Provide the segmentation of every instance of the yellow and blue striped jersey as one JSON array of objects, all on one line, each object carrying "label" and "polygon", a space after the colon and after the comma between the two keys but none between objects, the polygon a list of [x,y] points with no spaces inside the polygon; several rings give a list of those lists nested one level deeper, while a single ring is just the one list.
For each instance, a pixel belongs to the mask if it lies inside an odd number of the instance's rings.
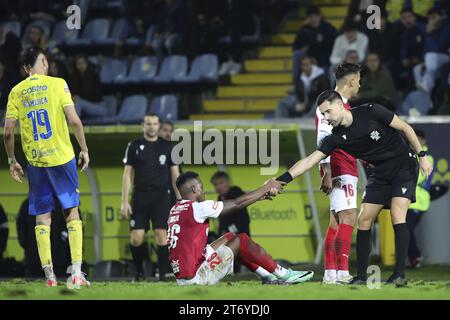
[{"label": "yellow and blue striped jersey", "polygon": [[65,80],[60,78],[35,74],[28,77],[15,86],[11,91],[8,98],[6,118],[11,118],[18,119],[20,123],[20,131],[23,151],[28,161],[32,166],[41,167],[51,167],[65,164],[74,158],[74,153],[70,138],[69,132],[64,111],[64,107],[73,105],[71,94]]}]

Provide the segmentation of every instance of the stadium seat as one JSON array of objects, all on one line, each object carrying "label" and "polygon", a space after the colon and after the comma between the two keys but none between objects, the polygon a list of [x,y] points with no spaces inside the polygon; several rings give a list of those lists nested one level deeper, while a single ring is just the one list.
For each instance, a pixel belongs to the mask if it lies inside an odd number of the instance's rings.
[{"label": "stadium seat", "polygon": [[102,83],[107,84],[118,82],[122,82],[126,76],[127,70],[127,66],[125,62],[121,60],[116,59],[106,58],[102,65],[100,73],[100,79]]},{"label": "stadium seat", "polygon": [[189,74],[178,78],[176,82],[184,83],[207,82],[218,82],[218,59],[216,55],[212,54],[205,54],[196,57],[191,65],[191,69]]},{"label": "stadium seat", "polygon": [[176,95],[163,95],[153,99],[151,104],[150,111],[154,112],[160,116],[161,120],[167,120],[174,121],[178,119],[178,101]]},{"label": "stadium seat", "polygon": [[51,41],[56,43],[58,45],[65,44],[69,42],[73,41],[78,38],[79,34],[79,30],[78,29],[74,29],[72,30],[68,29],[66,24],[66,20],[61,20],[56,24],[52,34]]},{"label": "stadium seat", "polygon": [[164,59],[160,70],[158,75],[153,78],[155,83],[169,83],[173,81],[177,81],[180,78],[184,77],[187,73],[188,65],[187,57],[180,55],[173,55],[167,57]]},{"label": "stadium seat", "polygon": [[14,33],[17,37],[19,39],[20,39],[21,33],[21,25],[19,21],[7,21],[2,24],[4,31],[5,36],[8,32],[10,32]]},{"label": "stadium seat", "polygon": [[150,25],[146,33],[145,39],[140,39],[132,35],[130,35],[132,36],[125,41],[126,45],[133,46],[140,46],[144,44],[147,46],[150,46],[154,36],[155,31],[155,27],[152,25]]},{"label": "stadium seat", "polygon": [[119,261],[110,260],[108,261],[101,261],[95,264],[94,268],[93,269],[93,274],[92,278],[97,280],[115,278],[120,278],[125,276],[124,267],[123,263]]},{"label": "stadium seat", "polygon": [[98,18],[100,19],[95,19],[91,20],[82,28],[83,32],[80,38],[68,41],[67,43],[72,46],[84,45],[95,44],[99,43],[105,40],[108,36],[110,25],[108,19]]},{"label": "stadium seat", "polygon": [[147,82],[152,80],[155,76],[157,72],[158,66],[158,59],[154,56],[147,56],[143,57],[137,58],[132,63],[128,76],[122,81],[127,82],[133,83],[138,82]]},{"label": "stadium seat", "polygon": [[148,106],[147,98],[143,95],[133,95],[125,98],[122,104],[118,115],[117,116],[117,120],[120,122],[140,122],[143,118],[146,113]]},{"label": "stadium seat", "polygon": [[98,40],[97,42],[101,44],[112,45],[114,45],[117,41],[121,40],[125,40],[130,34],[132,30],[132,28],[129,22],[125,19],[121,18],[121,19],[116,20],[112,28],[111,34],[107,37],[108,38]]}]

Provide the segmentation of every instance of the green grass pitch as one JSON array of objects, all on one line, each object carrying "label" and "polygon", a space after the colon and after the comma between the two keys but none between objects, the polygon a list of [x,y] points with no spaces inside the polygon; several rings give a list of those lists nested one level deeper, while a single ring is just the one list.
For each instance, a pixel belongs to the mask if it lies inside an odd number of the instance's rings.
[{"label": "green grass pitch", "polygon": [[[320,282],[322,274],[318,269],[312,282],[288,286],[264,286],[251,274],[228,277],[216,286],[203,287],[199,286],[179,287],[173,282],[160,283],[156,282],[144,282],[134,283],[121,281],[101,282],[93,281],[91,287],[78,290],[71,290],[67,289],[64,282],[60,282],[59,286],[54,288],[46,288],[42,281],[28,281],[17,279],[0,281],[0,300],[11,299],[64,299],[83,299],[87,300],[104,299],[146,299],[155,300],[159,299],[168,300],[186,299],[191,300],[223,300],[250,299],[267,300],[278,299],[282,300],[295,299],[328,299],[332,300],[343,299],[443,299],[450,300],[450,266],[429,266],[414,270],[408,270],[407,275],[410,283],[405,287],[395,287],[382,284],[380,289],[370,289],[365,286],[346,286],[324,285]],[[383,270],[381,279],[386,279],[390,275],[390,270]]]}]

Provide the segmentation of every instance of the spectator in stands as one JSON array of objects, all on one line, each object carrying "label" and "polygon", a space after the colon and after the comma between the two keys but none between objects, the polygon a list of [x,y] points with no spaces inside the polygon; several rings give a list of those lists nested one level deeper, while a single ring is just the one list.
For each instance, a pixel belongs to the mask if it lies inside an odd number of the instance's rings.
[{"label": "spectator in stands", "polygon": [[439,68],[444,64],[450,60],[449,56],[450,40],[450,26],[442,11],[434,8],[428,11],[428,23],[426,28],[425,45],[425,51],[424,64],[414,66],[414,75],[417,86],[430,94],[434,87],[436,74]]},{"label": "spectator in stands", "polygon": [[372,29],[366,31],[369,41],[369,52],[376,52],[379,56],[382,64],[388,67],[393,64],[393,41],[394,37],[393,28],[392,24],[387,20],[387,13],[384,9],[381,12],[380,29]]},{"label": "spectator in stands", "polygon": [[[429,193],[432,177],[432,175],[427,179],[420,170],[416,186],[416,202],[411,204],[407,212],[406,221],[408,227],[410,238],[408,249],[408,256],[411,268],[416,268],[420,267],[422,259],[422,255],[418,246],[415,234],[415,230],[422,217],[430,209],[430,193]],[[422,150],[428,152],[428,148],[425,134],[422,130],[414,129],[415,132],[422,146]],[[428,158],[431,164],[433,164],[434,160],[432,156],[428,154]]]},{"label": "spectator in stands", "polygon": [[[28,214],[28,205],[29,201],[27,197],[23,202],[20,208],[16,222],[17,233],[20,246],[24,249],[25,263],[25,277],[41,277],[43,273],[38,253],[35,235],[35,228],[36,224],[35,217]],[[71,264],[70,255],[70,249],[68,241],[68,234],[62,209],[58,201],[55,201],[56,208],[52,213],[52,221],[50,233],[51,246],[53,266],[55,273],[58,277],[62,277],[66,275],[66,269]]]},{"label": "spectator in stands", "polygon": [[20,53],[22,49],[20,40],[16,36],[13,32],[8,32],[5,36],[3,44],[0,47],[0,56],[5,65],[5,72],[16,79],[19,79],[19,70],[24,68],[19,68],[19,61]]},{"label": "spectator in stands", "polygon": [[368,47],[368,37],[364,34],[358,31],[357,26],[351,23],[343,27],[344,33],[337,37],[334,43],[332,53],[330,58],[330,62],[332,66],[333,72],[336,65],[342,63],[345,58],[348,51],[352,50],[356,50],[358,54],[359,63],[361,63],[365,60]]},{"label": "spectator in stands", "polygon": [[160,126],[159,136],[164,139],[168,141],[172,141],[171,137],[174,130],[174,126],[172,122],[167,120],[165,120],[161,122],[161,128]]},{"label": "spectator in stands", "polygon": [[228,0],[229,5],[229,9],[227,17],[228,34],[231,41],[228,54],[230,59],[222,64],[219,71],[219,75],[236,74],[240,72],[242,68],[242,62],[243,47],[241,41],[242,36],[254,33],[256,27],[253,20],[255,13],[254,11],[255,5],[253,0]]},{"label": "spectator in stands", "polygon": [[[240,233],[244,233],[250,236],[250,218],[246,207],[241,209],[237,210],[232,214],[224,216],[219,216],[219,236],[220,236],[228,232],[232,232],[236,234]],[[223,201],[237,198],[245,194],[243,190],[237,186],[231,186],[229,176],[226,172],[218,171],[211,177],[210,181],[213,185],[218,196],[218,201]],[[241,265],[235,261],[234,264],[234,272],[236,273],[240,272]]]},{"label": "spectator in stands", "polygon": [[38,25],[33,25],[30,29],[27,37],[23,45],[24,48],[36,46],[46,49],[48,45],[48,40],[45,35],[43,29]]},{"label": "spectator in stands", "polygon": [[[425,24],[418,21],[415,12],[409,7],[407,7],[402,10],[400,18],[400,22],[397,27],[398,35],[394,38],[393,42],[398,42],[399,44],[398,61],[391,67],[397,86],[401,89],[411,90],[415,88],[413,73],[414,66],[420,64],[423,60],[425,45]],[[395,60],[397,54],[393,52]]]},{"label": "spectator in stands", "polygon": [[5,70],[5,64],[0,59],[0,120],[2,119],[5,113],[8,97],[10,91],[12,87],[12,85],[11,80],[7,76]]},{"label": "spectator in stands", "polygon": [[307,116],[313,117],[315,113],[315,107],[314,109],[315,100],[321,92],[329,88],[329,83],[324,70],[316,65],[314,60],[311,57],[305,56],[301,58],[300,67],[301,70],[300,75],[297,79],[294,79],[294,88],[295,92],[290,94],[278,103],[275,113],[276,118],[296,117]]},{"label": "spectator in stands", "polygon": [[49,60],[49,64],[48,75],[54,77],[59,77],[64,79],[68,79],[68,72],[63,62],[59,60],[51,58]]},{"label": "spectator in stands", "polygon": [[411,0],[397,1],[386,1],[385,8],[388,13],[391,23],[399,19],[401,15],[402,10],[406,8],[410,10],[414,10],[415,13],[420,16],[426,16],[428,10],[429,10],[434,6],[436,1],[443,1],[441,0],[428,1],[420,0]]},{"label": "spectator in stands", "polygon": [[[324,20],[318,7],[313,6],[308,9],[306,19],[303,26],[297,33],[292,47],[294,52],[294,62],[299,61],[299,57],[303,55],[307,55],[315,58],[318,62],[318,66],[326,68],[329,64],[329,59],[336,36],[336,29],[331,24]],[[294,69],[297,69],[294,64]]]},{"label": "spectator in stands", "polygon": [[79,116],[96,117],[106,116],[107,112],[107,108],[102,104],[101,86],[99,76],[98,74],[89,63],[86,56],[80,55],[75,58],[75,67],[72,75],[70,88],[71,88],[76,110]]},{"label": "spectator in stands", "polygon": [[220,55],[219,43],[219,39],[227,35],[227,24],[228,0],[217,0],[213,1],[207,0],[201,0],[196,2],[197,6],[195,10],[196,14],[196,22],[194,34],[194,45],[199,52],[200,53],[212,53]]},{"label": "spectator in stands", "polygon": [[167,54],[173,54],[180,50],[180,48],[183,42],[183,36],[186,26],[185,20],[186,16],[186,10],[184,0],[166,0],[160,9],[156,20],[154,37],[152,42],[152,46],[158,58],[161,59]]},{"label": "spectator in stands", "polygon": [[445,93],[443,101],[437,108],[437,114],[440,115],[450,115],[450,73],[448,76],[448,81],[447,81]]},{"label": "spectator in stands", "polygon": [[380,104],[395,112],[398,104],[398,98],[395,86],[392,78],[389,72],[385,67],[381,65],[380,59],[378,53],[369,53],[366,60],[367,73],[362,76],[360,88],[357,99],[354,103],[356,105],[371,102],[375,102]]}]

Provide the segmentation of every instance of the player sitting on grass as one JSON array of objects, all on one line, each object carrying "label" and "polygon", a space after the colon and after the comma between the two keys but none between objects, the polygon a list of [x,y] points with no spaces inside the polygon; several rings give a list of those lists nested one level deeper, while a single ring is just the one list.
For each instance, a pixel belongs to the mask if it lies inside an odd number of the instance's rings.
[{"label": "player sitting on grass", "polygon": [[171,209],[168,221],[168,231],[169,253],[170,262],[179,285],[212,285],[217,283],[223,278],[233,272],[233,265],[234,259],[239,259],[242,264],[259,276],[264,284],[293,284],[303,282],[312,278],[314,273],[310,271],[296,271],[282,267],[275,262],[268,253],[244,233],[236,234],[229,232],[224,235],[209,245],[207,243],[209,224],[208,218],[217,218],[248,206],[265,197],[268,192],[274,195],[282,191],[284,183],[278,182],[272,179],[258,189],[231,200],[219,201],[206,200],[202,183],[197,173],[187,172],[180,175],[177,180],[176,185],[179,190],[183,200],[175,204]]}]

